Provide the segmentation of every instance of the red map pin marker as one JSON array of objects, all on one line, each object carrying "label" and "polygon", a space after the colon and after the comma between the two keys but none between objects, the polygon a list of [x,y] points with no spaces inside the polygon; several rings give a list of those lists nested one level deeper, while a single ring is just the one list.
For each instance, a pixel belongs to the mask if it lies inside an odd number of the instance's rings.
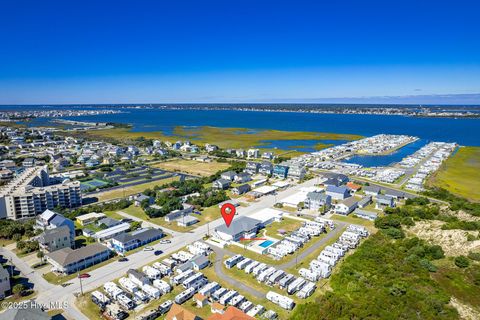
[{"label": "red map pin marker", "polygon": [[234,205],[230,203],[226,203],[222,205],[221,209],[221,213],[223,218],[225,222],[227,227],[229,227],[235,215],[236,209]]}]

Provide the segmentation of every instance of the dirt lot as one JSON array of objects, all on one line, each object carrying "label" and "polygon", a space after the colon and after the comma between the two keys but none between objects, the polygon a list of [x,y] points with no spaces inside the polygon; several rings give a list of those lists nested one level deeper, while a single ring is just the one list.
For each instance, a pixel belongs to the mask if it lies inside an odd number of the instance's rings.
[{"label": "dirt lot", "polygon": [[215,173],[220,170],[223,170],[229,167],[229,163],[220,163],[215,161],[209,162],[201,162],[192,160],[188,160],[178,159],[180,160],[175,160],[158,163],[154,164],[153,167],[162,169],[170,171],[181,172],[196,175],[205,176],[209,176]]},{"label": "dirt lot", "polygon": [[440,221],[423,221],[419,222],[416,222],[415,226],[409,228],[406,231],[420,238],[441,246],[445,252],[445,255],[450,256],[466,255],[471,251],[480,252],[480,240],[471,241],[467,241],[467,235],[472,234],[478,237],[478,231],[450,230],[442,230],[441,226],[445,223]]}]

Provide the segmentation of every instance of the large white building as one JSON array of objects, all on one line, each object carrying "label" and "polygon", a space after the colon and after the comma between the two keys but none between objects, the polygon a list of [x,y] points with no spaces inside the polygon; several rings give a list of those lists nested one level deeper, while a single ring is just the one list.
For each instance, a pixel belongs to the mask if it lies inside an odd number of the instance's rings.
[{"label": "large white building", "polygon": [[6,218],[15,220],[34,217],[48,209],[53,209],[56,207],[71,208],[76,207],[81,205],[82,199],[79,180],[72,182],[68,181],[60,184],[49,185],[49,178],[47,166],[29,167],[22,173],[6,185],[0,188],[0,218]]}]

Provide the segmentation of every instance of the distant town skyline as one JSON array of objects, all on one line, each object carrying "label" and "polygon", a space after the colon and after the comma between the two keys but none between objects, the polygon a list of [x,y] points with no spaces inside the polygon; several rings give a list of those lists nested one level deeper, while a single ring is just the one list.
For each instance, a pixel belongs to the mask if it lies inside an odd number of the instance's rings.
[{"label": "distant town skyline", "polygon": [[0,16],[0,104],[187,103],[331,103],[480,104],[480,27],[476,21],[480,6],[476,1],[444,2],[424,1],[420,3],[410,0],[393,2],[371,1],[344,1],[340,3],[322,3],[315,1],[246,1],[233,2],[217,1],[182,1],[165,3],[156,1],[129,2],[115,1],[47,1],[17,1],[4,4]]}]

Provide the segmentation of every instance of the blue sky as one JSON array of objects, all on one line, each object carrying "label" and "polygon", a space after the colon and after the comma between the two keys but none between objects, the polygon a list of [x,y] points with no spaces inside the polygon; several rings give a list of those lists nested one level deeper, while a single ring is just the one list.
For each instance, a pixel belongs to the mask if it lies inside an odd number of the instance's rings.
[{"label": "blue sky", "polygon": [[480,103],[480,24],[477,16],[480,9],[479,1],[354,1],[252,1],[248,0],[198,1],[28,1],[2,1],[0,12],[0,104],[110,103],[229,102],[359,102]]}]

